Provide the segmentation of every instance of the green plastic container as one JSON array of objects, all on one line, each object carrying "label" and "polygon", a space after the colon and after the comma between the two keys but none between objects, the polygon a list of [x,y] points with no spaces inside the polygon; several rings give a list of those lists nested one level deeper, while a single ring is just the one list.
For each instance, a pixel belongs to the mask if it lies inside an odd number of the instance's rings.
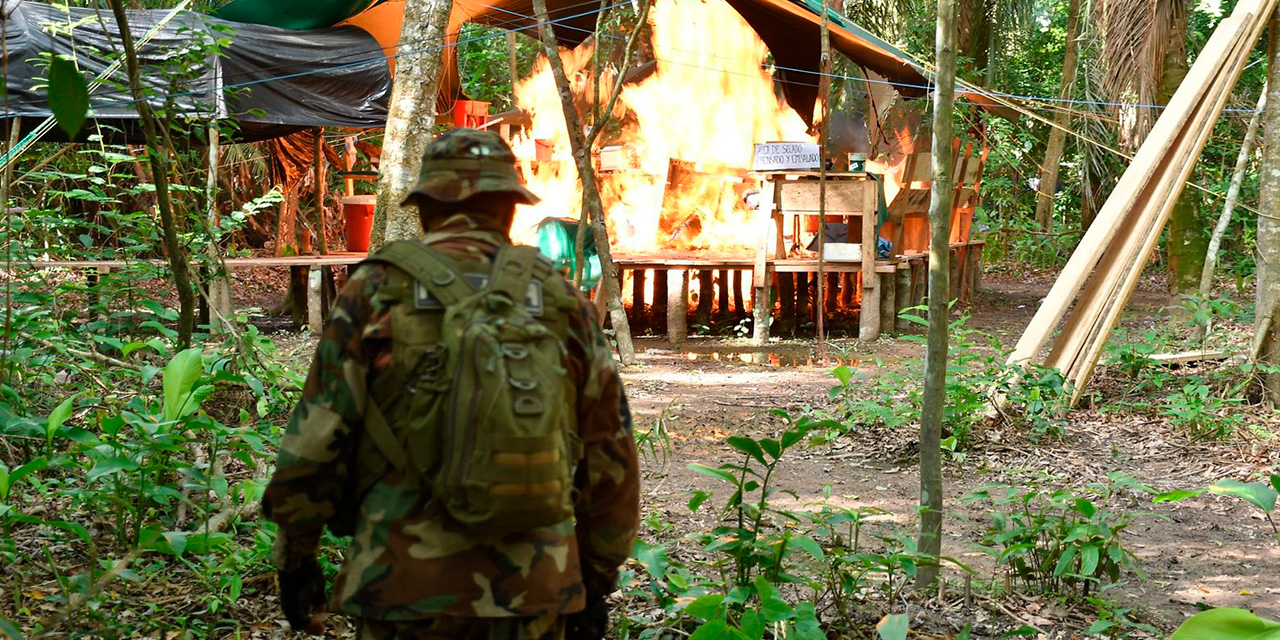
[{"label": "green plastic container", "polygon": [[[572,274],[575,268],[575,243],[578,224],[578,220],[567,218],[548,218],[538,225],[536,235],[536,244],[540,251],[554,262],[557,268]],[[588,292],[600,282],[602,272],[599,259],[593,243],[588,241],[584,249],[585,265],[581,287],[584,292]]]}]

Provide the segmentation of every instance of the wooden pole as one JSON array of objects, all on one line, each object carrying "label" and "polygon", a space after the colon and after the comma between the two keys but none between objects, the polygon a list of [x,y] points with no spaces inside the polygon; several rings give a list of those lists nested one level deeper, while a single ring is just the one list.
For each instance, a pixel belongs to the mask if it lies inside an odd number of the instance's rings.
[{"label": "wooden pole", "polygon": [[506,40],[511,86],[513,94],[512,99],[512,105],[515,103],[514,91],[519,82],[519,75],[517,55],[517,34],[513,30],[506,33]]},{"label": "wooden pole", "polygon": [[[1071,109],[1062,108],[1055,115],[1054,120],[1060,127],[1051,128],[1037,194],[1036,219],[1041,231],[1051,231],[1053,201],[1058,174],[1066,140],[1066,128],[1070,121]],[[1066,102],[1071,96],[1077,70],[1079,27],[1081,8],[1081,0],[1069,0],[1066,41],[1064,50],[1063,71],[1058,98]]]},{"label": "wooden pole", "polygon": [[830,45],[829,14],[830,9],[823,2],[822,6],[821,39],[821,56],[820,61],[821,75],[819,83],[819,98],[821,105],[819,172],[819,203],[818,262],[816,300],[816,321],[819,359],[824,367],[828,364],[828,358],[825,334],[826,297],[825,256],[827,183],[826,167],[829,154],[830,115],[831,111],[830,98],[831,73],[833,68]]},{"label": "wooden pole", "polygon": [[219,223],[216,200],[218,180],[218,166],[220,161],[219,130],[215,123],[211,122],[208,128],[208,162],[206,192],[207,211],[206,216],[207,227],[209,231],[209,243],[207,251],[212,271],[208,286],[209,305],[215,311],[210,314],[209,324],[211,332],[218,333],[234,327],[224,326],[224,318],[229,322],[233,315],[229,275],[226,272],[220,253],[217,234]]},{"label": "wooden pole", "polygon": [[[934,176],[929,210],[931,227],[928,294],[929,320],[920,434],[920,526],[917,547],[920,553],[934,559],[920,562],[915,579],[916,589],[922,591],[932,585],[938,578],[942,536],[943,498],[942,494],[941,439],[943,411],[946,400],[946,374],[948,350],[949,310],[949,230],[951,218],[952,160],[954,122],[953,117],[956,52],[955,0],[939,0],[936,34],[937,74],[933,107],[932,169]],[[864,288],[864,310],[868,290]]]},{"label": "wooden pole", "polygon": [[668,272],[668,286],[666,306],[667,322],[667,335],[669,342],[676,344],[684,342],[687,337],[687,324],[689,281],[689,272],[682,269],[673,269]]}]

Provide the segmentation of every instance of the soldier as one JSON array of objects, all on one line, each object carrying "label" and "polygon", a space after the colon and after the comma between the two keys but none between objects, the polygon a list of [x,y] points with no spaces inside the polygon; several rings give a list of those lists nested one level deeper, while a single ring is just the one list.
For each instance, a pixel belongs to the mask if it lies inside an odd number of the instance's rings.
[{"label": "soldier", "polygon": [[282,437],[277,468],[262,498],[264,514],[279,525],[274,552],[284,615],[294,629],[322,632],[326,584],[316,555],[323,526],[352,537],[331,598],[333,610],[357,618],[361,639],[516,639],[603,638],[609,616],[606,601],[637,534],[639,479],[628,404],[592,305],[532,250],[512,247],[509,235],[516,205],[539,201],[518,181],[511,149],[494,133],[459,128],[442,135],[426,147],[419,182],[403,204],[416,204],[426,236],[420,241],[393,243],[358,267],[336,301],[297,406]]}]

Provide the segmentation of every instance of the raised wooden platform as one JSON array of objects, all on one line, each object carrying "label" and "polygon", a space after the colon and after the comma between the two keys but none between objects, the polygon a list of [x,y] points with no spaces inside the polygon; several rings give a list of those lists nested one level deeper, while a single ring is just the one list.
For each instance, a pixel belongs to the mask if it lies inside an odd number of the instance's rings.
[{"label": "raised wooden platform", "polygon": [[[359,263],[366,258],[367,253],[342,252],[323,255],[316,254],[285,257],[263,257],[229,258],[224,261],[228,269],[242,269],[282,267],[314,267],[347,265]],[[143,260],[103,260],[43,261],[14,262],[14,268],[44,269],[55,268],[78,269],[115,269],[144,264],[159,267],[168,267],[168,261],[160,259],[147,259]]]}]

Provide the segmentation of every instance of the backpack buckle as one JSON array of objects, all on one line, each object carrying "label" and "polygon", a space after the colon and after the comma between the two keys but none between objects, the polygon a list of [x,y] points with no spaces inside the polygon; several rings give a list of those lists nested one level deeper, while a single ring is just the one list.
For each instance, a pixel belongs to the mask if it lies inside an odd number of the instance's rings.
[{"label": "backpack buckle", "polygon": [[514,412],[518,415],[538,415],[543,413],[543,404],[538,398],[530,396],[522,396],[517,399],[514,404]]}]

